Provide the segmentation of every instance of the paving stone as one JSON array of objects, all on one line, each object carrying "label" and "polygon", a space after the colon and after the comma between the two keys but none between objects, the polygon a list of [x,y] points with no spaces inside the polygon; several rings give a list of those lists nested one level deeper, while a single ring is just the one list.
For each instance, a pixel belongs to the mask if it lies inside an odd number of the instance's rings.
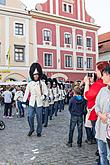
[{"label": "paving stone", "polygon": [[[95,158],[96,145],[89,145],[84,142],[86,138],[85,132],[85,128],[84,130],[84,134],[82,148],[78,148],[77,145],[77,130],[75,130],[73,147],[69,149],[66,145],[67,139],[68,141],[69,121],[70,116],[67,110],[69,108],[66,106],[64,111],[60,113],[58,113],[58,117],[54,117],[53,121],[49,121],[49,125],[47,128],[43,128],[42,138],[38,138],[35,132],[31,137],[27,137],[27,132],[28,134],[29,129],[26,116],[24,119],[19,119],[15,115],[13,119],[3,119],[6,125],[6,126],[5,130],[1,131],[0,132],[0,165],[96,165],[95,161],[96,157]],[[1,107],[0,116],[2,116],[3,107]],[[38,149],[38,152],[34,153],[35,152],[31,151],[36,149]],[[35,124],[36,126],[36,121]]]}]

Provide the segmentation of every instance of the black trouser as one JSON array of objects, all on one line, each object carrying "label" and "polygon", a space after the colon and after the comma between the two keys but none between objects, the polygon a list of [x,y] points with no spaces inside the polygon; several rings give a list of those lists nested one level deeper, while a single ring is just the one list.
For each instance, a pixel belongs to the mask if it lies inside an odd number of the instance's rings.
[{"label": "black trouser", "polygon": [[[5,103],[4,112],[4,116],[12,116],[12,104],[10,103]],[[8,114],[8,110],[9,108],[9,112]]]}]

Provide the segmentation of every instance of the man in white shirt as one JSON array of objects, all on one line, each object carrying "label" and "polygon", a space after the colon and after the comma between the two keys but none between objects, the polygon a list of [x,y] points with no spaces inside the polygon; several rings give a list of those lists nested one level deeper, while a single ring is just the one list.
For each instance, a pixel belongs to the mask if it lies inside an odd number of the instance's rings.
[{"label": "man in white shirt", "polygon": [[19,118],[24,117],[24,109],[22,105],[23,97],[23,93],[20,87],[17,87],[17,91],[15,93],[14,99],[17,103],[18,111],[19,109],[19,115],[21,117]]},{"label": "man in white shirt", "polygon": [[[4,112],[4,117],[5,117],[9,118],[7,117],[12,118],[12,94],[9,90],[9,87],[6,87],[6,91],[4,91],[2,95],[4,98],[4,105],[5,103]],[[9,113],[8,111],[9,108]]]}]

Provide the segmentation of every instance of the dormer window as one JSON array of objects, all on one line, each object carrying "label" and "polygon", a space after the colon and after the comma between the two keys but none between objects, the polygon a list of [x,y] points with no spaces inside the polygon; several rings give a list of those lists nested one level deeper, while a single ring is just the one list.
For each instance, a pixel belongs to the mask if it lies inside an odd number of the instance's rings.
[{"label": "dormer window", "polygon": [[69,13],[72,14],[73,12],[73,4],[71,4],[63,2],[62,7],[63,12]]},{"label": "dormer window", "polygon": [[6,5],[6,0],[0,0],[0,5]]}]

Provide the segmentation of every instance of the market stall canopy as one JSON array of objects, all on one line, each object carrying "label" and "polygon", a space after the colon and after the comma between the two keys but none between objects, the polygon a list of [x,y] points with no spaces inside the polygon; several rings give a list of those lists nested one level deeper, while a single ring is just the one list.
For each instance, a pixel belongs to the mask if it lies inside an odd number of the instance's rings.
[{"label": "market stall canopy", "polygon": [[5,86],[10,85],[8,86],[14,85],[18,85],[16,86],[23,85],[27,85],[27,82],[17,81],[11,81],[9,82],[0,82],[0,86]]}]

